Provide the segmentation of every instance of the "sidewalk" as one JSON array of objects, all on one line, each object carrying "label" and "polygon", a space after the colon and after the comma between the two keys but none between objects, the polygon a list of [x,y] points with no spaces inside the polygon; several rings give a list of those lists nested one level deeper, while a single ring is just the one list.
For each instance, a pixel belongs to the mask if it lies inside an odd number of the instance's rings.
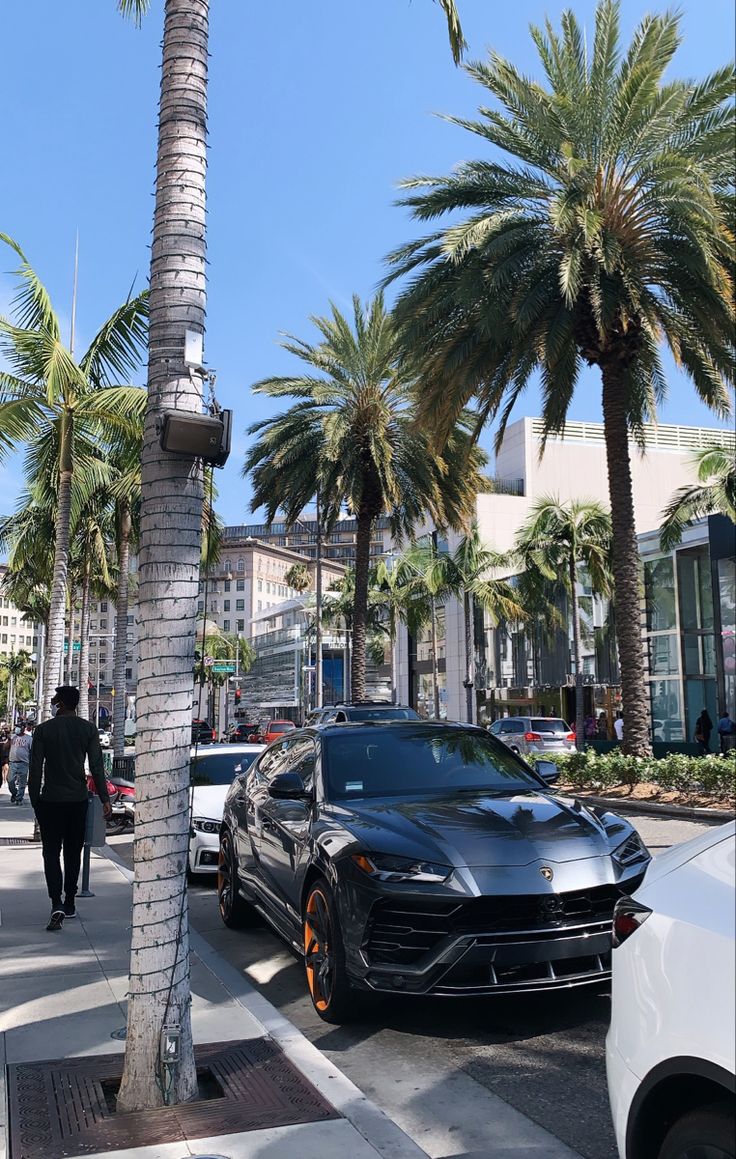
[{"label": "sidewalk", "polygon": [[[17,1077],[17,1065],[122,1053],[125,1043],[110,1036],[125,1026],[131,886],[129,872],[109,858],[93,853],[91,875],[92,898],[77,900],[79,918],[67,922],[59,934],[46,933],[49,905],[43,877],[40,846],[26,843],[34,831],[31,806],[11,807],[7,789],[0,790],[0,1088],[4,1080],[6,1063]],[[208,1137],[188,1135],[185,1141],[122,1149],[93,1151],[118,1159],[184,1159],[188,1155],[220,1154],[235,1159],[344,1159],[426,1159],[425,1153],[373,1104],[203,940],[192,932],[192,1020],[195,1045],[240,1043],[249,1053],[287,1061],[331,1107],[321,1120],[278,1125],[278,1114],[272,1126]],[[39,1133],[27,1132],[28,1148],[16,1145],[9,1159],[41,1154],[47,1159],[71,1159],[81,1152],[74,1149],[74,1131],[67,1138],[39,1149]],[[0,1089],[0,1157],[9,1133],[6,1093]],[[11,1109],[16,1138],[21,1111]],[[123,1121],[112,1116],[119,1133]]]}]

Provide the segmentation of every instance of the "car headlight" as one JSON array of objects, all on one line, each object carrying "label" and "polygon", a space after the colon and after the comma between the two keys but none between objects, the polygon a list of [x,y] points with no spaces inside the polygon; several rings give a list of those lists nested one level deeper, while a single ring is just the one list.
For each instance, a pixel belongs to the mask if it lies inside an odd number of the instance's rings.
[{"label": "car headlight", "polygon": [[352,861],[367,875],[378,880],[388,882],[421,882],[440,883],[445,881],[453,871],[450,866],[404,857],[373,853],[353,854]]},{"label": "car headlight", "polygon": [[636,831],[632,831],[625,840],[614,849],[612,855],[613,859],[620,867],[625,868],[650,858],[649,851]]},{"label": "car headlight", "polygon": [[199,832],[214,834],[218,834],[220,827],[220,822],[214,820],[203,818],[194,818],[192,822],[193,829]]}]

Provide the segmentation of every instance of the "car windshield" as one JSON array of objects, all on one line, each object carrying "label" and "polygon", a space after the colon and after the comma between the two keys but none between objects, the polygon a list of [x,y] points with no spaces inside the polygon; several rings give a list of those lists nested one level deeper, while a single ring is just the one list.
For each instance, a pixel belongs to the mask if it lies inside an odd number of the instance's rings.
[{"label": "car windshield", "polygon": [[537,732],[541,732],[562,733],[566,734],[570,732],[570,729],[563,719],[541,718],[531,720],[531,730]]},{"label": "car windshield", "polygon": [[460,728],[408,724],[362,729],[353,733],[345,731],[324,738],[325,782],[329,799],[338,800],[360,797],[409,796],[475,790],[508,793],[540,788],[540,781],[521,766],[505,747],[500,746],[487,734]]},{"label": "car windshield", "polygon": [[283,733],[295,729],[295,725],[290,722],[275,722],[268,725],[268,730],[270,733],[277,734]]},{"label": "car windshield", "polygon": [[415,720],[420,719],[418,715],[412,708],[396,708],[392,706],[377,706],[375,707],[355,708],[351,707],[344,710],[351,721],[363,721],[381,719],[404,720]]},{"label": "car windshield", "polygon": [[240,753],[222,752],[199,756],[191,762],[191,785],[196,786],[230,785],[236,776],[250,767],[258,752]]}]

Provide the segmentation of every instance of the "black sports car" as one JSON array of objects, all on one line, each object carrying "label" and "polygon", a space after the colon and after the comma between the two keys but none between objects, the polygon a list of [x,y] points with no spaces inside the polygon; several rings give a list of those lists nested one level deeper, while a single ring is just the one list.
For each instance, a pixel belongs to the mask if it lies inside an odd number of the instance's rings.
[{"label": "black sports car", "polygon": [[[345,1021],[354,1012],[356,990],[409,994],[474,995],[559,988],[600,982],[609,976],[612,910],[619,896],[635,891],[650,857],[628,820],[553,795],[545,779],[484,730],[472,726],[400,721],[337,724],[301,730],[270,746],[231,786],[225,803],[219,851],[218,894],[220,913],[226,926],[246,925],[257,909],[304,957],[309,990],[318,1013],[327,1021]],[[539,762],[552,780],[554,765]]]}]

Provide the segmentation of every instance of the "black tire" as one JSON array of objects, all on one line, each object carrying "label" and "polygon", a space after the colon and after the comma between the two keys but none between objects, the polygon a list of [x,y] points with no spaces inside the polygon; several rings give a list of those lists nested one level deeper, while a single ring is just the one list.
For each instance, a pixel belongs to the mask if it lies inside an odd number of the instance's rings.
[{"label": "black tire", "polygon": [[673,1124],[666,1136],[657,1159],[736,1159],[736,1121],[732,1106],[725,1101],[699,1108],[684,1115]]},{"label": "black tire", "polygon": [[346,970],[344,948],[334,897],[329,885],[322,877],[312,882],[306,899],[303,916],[303,944],[306,979],[311,999],[316,1012],[326,1022],[336,1024],[348,1023],[358,1016],[361,1008],[360,995],[349,982]]},{"label": "black tire", "polygon": [[255,924],[256,914],[252,907],[245,901],[240,893],[236,861],[232,838],[228,830],[221,832],[218,862],[217,885],[218,908],[223,922],[228,928],[242,928]]},{"label": "black tire", "polygon": [[114,816],[106,820],[106,837],[121,835],[127,830],[127,822],[125,818],[122,818]]}]

